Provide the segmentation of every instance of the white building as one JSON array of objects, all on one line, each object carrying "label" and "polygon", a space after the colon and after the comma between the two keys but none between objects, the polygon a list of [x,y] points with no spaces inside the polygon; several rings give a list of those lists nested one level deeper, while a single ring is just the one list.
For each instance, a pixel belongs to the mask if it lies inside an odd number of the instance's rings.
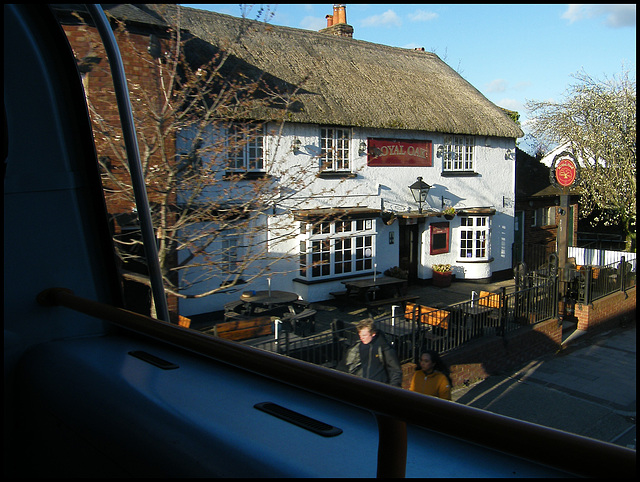
[{"label": "white building", "polygon": [[[273,274],[242,286],[242,290],[276,289],[294,291],[311,302],[330,298],[329,292],[342,290],[341,281],[351,277],[370,277],[396,266],[408,270],[411,283],[430,280],[434,264],[451,263],[456,279],[485,280],[498,273],[511,272],[514,235],[515,140],[524,134],[508,116],[432,53],[396,48],[351,39],[352,28],[342,22],[317,32],[261,24],[214,13],[182,8],[182,25],[192,34],[215,46],[236,33],[240,24],[249,27],[240,45],[228,45],[239,67],[267,74],[268,81],[295,96],[296,105],[283,125],[270,124],[249,146],[238,168],[282,180],[272,210],[262,218],[270,251],[278,261],[269,268]],[[180,313],[185,316],[219,310],[227,302],[238,298],[238,286],[234,290],[200,299],[180,301]],[[431,187],[420,208],[408,187],[420,179]],[[298,188],[284,180],[287,174],[302,167],[310,178]],[[252,243],[239,233],[235,241],[239,247]],[[444,209],[453,207],[457,214],[451,219],[444,218]],[[164,6],[166,18],[176,14],[173,6]],[[233,256],[243,256],[240,247]],[[268,111],[259,120],[269,119]]]}]

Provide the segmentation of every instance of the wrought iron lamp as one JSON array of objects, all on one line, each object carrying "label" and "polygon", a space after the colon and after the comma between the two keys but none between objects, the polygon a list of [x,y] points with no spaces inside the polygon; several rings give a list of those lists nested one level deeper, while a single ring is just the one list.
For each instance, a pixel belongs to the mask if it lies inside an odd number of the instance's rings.
[{"label": "wrought iron lamp", "polygon": [[427,196],[431,186],[422,181],[422,177],[418,177],[416,182],[409,186],[415,201],[418,203],[419,209],[419,213],[422,213],[422,203],[426,202]]},{"label": "wrought iron lamp", "polygon": [[359,150],[358,152],[360,156],[363,156],[367,151],[367,146],[365,142],[363,141],[361,141],[359,145]]}]

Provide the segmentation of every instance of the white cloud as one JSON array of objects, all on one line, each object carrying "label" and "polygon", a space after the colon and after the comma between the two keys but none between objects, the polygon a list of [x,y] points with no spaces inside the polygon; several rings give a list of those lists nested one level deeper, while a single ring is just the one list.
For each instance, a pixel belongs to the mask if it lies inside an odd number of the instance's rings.
[{"label": "white cloud", "polygon": [[496,92],[503,92],[507,90],[507,81],[503,79],[496,79],[491,82],[487,84],[486,85],[486,91],[491,93]]},{"label": "white cloud", "polygon": [[503,108],[519,112],[523,111],[523,103],[519,100],[508,98],[504,98],[494,103],[499,106]]},{"label": "white cloud", "polygon": [[516,84],[514,88],[518,90],[525,90],[533,84],[529,81],[521,81]]},{"label": "white cloud", "polygon": [[300,28],[317,31],[322,29],[326,27],[327,23],[326,19],[316,17],[312,16],[305,16],[299,23]]},{"label": "white cloud", "polygon": [[366,18],[362,21],[362,26],[368,27],[369,26],[398,27],[402,25],[401,19],[398,16],[393,10],[388,10],[382,14],[373,16]]},{"label": "white cloud", "polygon": [[566,19],[571,23],[587,19],[604,17],[604,24],[611,28],[632,27],[636,26],[636,4],[570,4],[566,11],[562,14],[562,18]]},{"label": "white cloud", "polygon": [[613,28],[632,26],[636,26],[636,4],[624,5],[610,4],[612,5],[600,5],[599,8],[603,15],[606,15],[606,25]]},{"label": "white cloud", "polygon": [[408,15],[410,21],[415,22],[431,21],[439,17],[437,13],[421,10],[420,9]]}]

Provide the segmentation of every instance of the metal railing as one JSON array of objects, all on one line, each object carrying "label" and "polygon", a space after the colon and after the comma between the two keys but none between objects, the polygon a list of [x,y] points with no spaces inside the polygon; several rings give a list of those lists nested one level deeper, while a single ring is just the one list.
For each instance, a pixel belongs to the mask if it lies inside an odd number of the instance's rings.
[{"label": "metal railing", "polygon": [[567,283],[567,297],[580,304],[589,304],[596,300],[613,293],[620,291],[625,291],[636,285],[636,258],[626,261],[624,255],[619,261],[601,266],[585,266],[567,267],[564,271],[564,278]]},{"label": "metal railing", "polygon": [[[401,363],[416,362],[422,349],[432,349],[442,354],[456,349],[470,342],[486,336],[505,336],[526,326],[558,317],[558,284],[560,280],[551,256],[548,265],[520,276],[515,291],[507,293],[504,287],[490,303],[482,299],[471,300],[447,306],[436,305],[422,312],[419,304],[413,306],[413,311],[396,313],[376,319],[377,324],[397,353]],[[301,338],[293,335],[291,330],[279,330],[278,338],[251,344],[255,347],[330,368],[338,368],[346,349],[359,339],[354,325],[345,326],[340,320],[333,320],[330,331]],[[623,259],[618,263],[599,267],[587,266],[580,269],[566,268],[562,274],[568,285],[567,296],[576,302],[586,304],[617,291],[626,290],[636,285],[636,260],[627,261]],[[440,313],[436,320],[436,312]]]},{"label": "metal railing", "polygon": [[[432,349],[442,354],[453,350],[484,336],[502,336],[526,326],[558,316],[557,276],[545,278],[539,276],[535,285],[509,293],[504,288],[490,304],[484,299],[471,300],[447,306],[440,306],[420,312],[420,305],[410,305],[409,311],[376,319],[376,323],[396,352],[401,363],[415,362],[422,349]],[[278,338],[251,344],[255,347],[319,365],[334,368],[338,367],[346,349],[359,339],[354,325],[345,326],[340,320],[333,320],[330,331],[300,338],[292,335],[291,330],[280,330]],[[434,315],[439,312],[438,320]]]}]

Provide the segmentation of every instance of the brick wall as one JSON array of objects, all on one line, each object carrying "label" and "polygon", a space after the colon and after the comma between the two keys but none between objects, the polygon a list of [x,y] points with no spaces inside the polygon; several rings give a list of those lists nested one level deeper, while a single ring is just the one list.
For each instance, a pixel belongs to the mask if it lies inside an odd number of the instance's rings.
[{"label": "brick wall", "polygon": [[[452,381],[454,387],[474,382],[517,367],[535,358],[559,350],[562,339],[562,329],[558,324],[558,320],[554,319],[528,326],[508,335],[504,338],[495,336],[482,338],[444,355],[442,360],[450,367]],[[403,366],[403,387],[408,388],[415,369],[415,364],[409,363]]]},{"label": "brick wall", "polygon": [[587,305],[575,305],[575,315],[578,320],[578,330],[591,331],[595,329],[604,329],[616,320],[621,316],[627,317],[635,319],[636,301],[636,286],[624,292],[617,292],[595,301],[591,304]]},{"label": "brick wall", "polygon": [[[92,115],[95,142],[98,155],[112,158],[112,175],[130,184],[130,177],[123,163],[127,161],[118,157],[111,148],[104,130],[96,120],[97,116],[105,120],[109,127],[111,139],[117,139],[122,146],[119,113],[107,57],[95,28],[84,25],[65,25],[64,29],[77,59],[81,62],[89,57],[100,60],[85,69],[83,82],[87,95],[95,111]],[[128,33],[115,31],[131,95],[132,108],[139,140],[146,137],[153,138],[156,133],[156,125],[149,114],[149,109],[157,109],[163,101],[159,86],[160,84],[157,61],[148,54],[149,35]],[[130,212],[133,206],[132,197],[108,192],[106,196],[109,213]],[[165,139],[166,158],[173,159],[175,152],[175,141],[172,135]],[[161,201],[162,193],[148,187],[148,196],[150,201]],[[144,162],[145,146],[141,140],[139,147]],[[150,165],[161,162],[159,158],[150,156]],[[116,187],[105,178],[103,181],[108,189]]]},{"label": "brick wall", "polygon": [[[131,184],[130,175],[125,164],[126,158],[119,157],[109,146],[109,138],[122,145],[119,113],[107,57],[96,29],[86,25],[64,25],[63,27],[81,69],[86,94],[96,111],[91,113],[97,154],[99,158],[109,157],[111,166],[109,174],[129,185]],[[139,142],[139,149],[144,162],[146,149],[141,139],[148,134],[154,135],[156,125],[148,117],[149,105],[162,102],[164,97],[159,90],[158,62],[147,53],[150,33],[136,33],[115,31],[127,78]],[[130,191],[123,195],[122,190],[107,177],[103,176],[107,209],[110,214],[131,213],[134,205],[133,195]],[[150,202],[161,202],[163,194],[162,181],[151,180],[148,184],[147,195]],[[166,157],[172,160],[175,156],[175,141],[173,135],[164,137],[164,148]],[[177,316],[177,297],[168,296],[169,310],[173,317]],[[109,136],[104,135],[104,130],[97,121],[98,117],[104,119],[109,128]],[[152,156],[148,159],[150,166],[161,163],[161,158]],[[114,225],[114,231],[119,234],[121,228],[116,221]],[[155,185],[159,186],[158,192],[153,189]]]},{"label": "brick wall", "polygon": [[[483,338],[444,355],[443,360],[450,367],[453,387],[469,384],[496,374],[515,369],[532,360],[544,355],[556,352],[562,345],[562,329],[557,320],[553,319],[528,326],[508,335],[503,339],[499,337],[489,337]],[[578,321],[577,329],[593,331],[605,329],[618,324],[625,318],[635,319],[636,286],[624,292],[614,293],[596,301],[591,305],[576,306],[575,311]],[[403,364],[403,388],[408,389],[412,377],[416,369],[415,363]]]}]

